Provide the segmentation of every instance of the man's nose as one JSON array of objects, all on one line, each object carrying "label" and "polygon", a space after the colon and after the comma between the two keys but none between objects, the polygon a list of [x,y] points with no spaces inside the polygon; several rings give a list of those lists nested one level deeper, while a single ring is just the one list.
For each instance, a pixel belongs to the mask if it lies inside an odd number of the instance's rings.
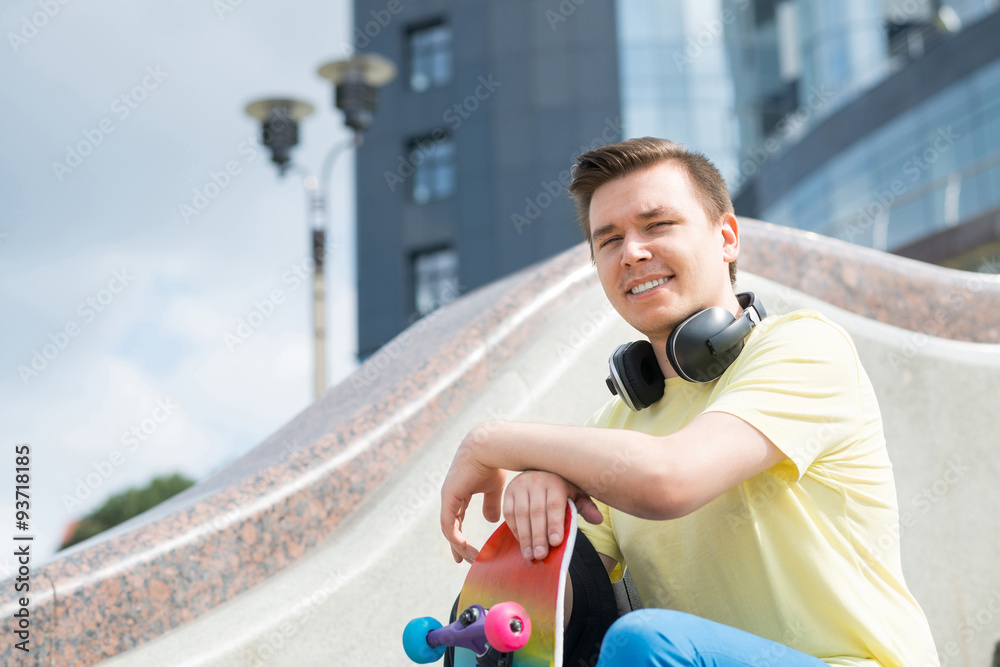
[{"label": "man's nose", "polygon": [[651,255],[647,244],[647,240],[636,234],[627,234],[623,240],[623,252],[622,263],[626,266],[631,266],[642,261],[650,259]]}]

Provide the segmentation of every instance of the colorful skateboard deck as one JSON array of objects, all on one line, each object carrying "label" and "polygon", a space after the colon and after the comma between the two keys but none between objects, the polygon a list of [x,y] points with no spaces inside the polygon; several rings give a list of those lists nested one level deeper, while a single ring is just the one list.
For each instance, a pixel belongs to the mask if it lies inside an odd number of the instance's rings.
[{"label": "colorful skateboard deck", "polygon": [[[504,601],[514,601],[522,605],[530,617],[531,631],[527,645],[513,653],[513,667],[562,667],[565,584],[577,534],[577,514],[575,506],[570,502],[566,510],[563,542],[557,547],[551,548],[544,560],[527,562],[521,551],[520,546],[505,522],[496,530],[483,547],[468,573],[459,598],[458,609],[462,610],[472,605],[479,605],[487,609]],[[476,654],[469,649],[455,648],[455,667],[476,667]]]}]

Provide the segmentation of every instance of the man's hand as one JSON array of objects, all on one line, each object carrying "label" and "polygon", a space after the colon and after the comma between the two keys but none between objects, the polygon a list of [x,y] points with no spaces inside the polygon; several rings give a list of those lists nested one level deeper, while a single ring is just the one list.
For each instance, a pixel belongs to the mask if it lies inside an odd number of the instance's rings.
[{"label": "man's hand", "polygon": [[476,459],[473,450],[472,432],[459,447],[442,487],[441,495],[442,501],[440,519],[442,531],[450,543],[453,556],[457,564],[464,560],[471,563],[478,554],[478,550],[470,545],[462,532],[462,526],[469,503],[473,495],[480,493],[484,494],[483,505],[483,515],[490,522],[500,521],[500,506],[506,475],[506,471],[485,465]]},{"label": "man's hand", "polygon": [[582,517],[592,524],[600,524],[603,520],[603,516],[590,497],[579,488],[556,474],[537,471],[528,471],[514,478],[508,486],[504,496],[503,513],[509,527],[519,542],[526,560],[546,558],[550,546],[555,547],[563,542],[566,505],[567,500],[573,501]]}]

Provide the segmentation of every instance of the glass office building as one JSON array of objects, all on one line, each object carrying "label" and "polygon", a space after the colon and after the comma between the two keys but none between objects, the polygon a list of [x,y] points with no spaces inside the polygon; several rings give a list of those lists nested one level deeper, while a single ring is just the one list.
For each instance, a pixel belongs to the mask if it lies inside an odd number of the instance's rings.
[{"label": "glass office building", "polygon": [[728,181],[736,176],[739,141],[732,76],[726,48],[726,28],[731,19],[720,0],[627,0],[616,3],[623,126],[627,136],[657,136],[671,139],[702,152],[713,161]]},{"label": "glass office building", "polygon": [[761,218],[783,225],[796,226],[884,250],[895,250],[1000,206],[1000,59],[950,86],[840,150],[823,165],[761,211]]},{"label": "glass office building", "polygon": [[703,152],[717,165],[729,184],[738,213],[936,262],[986,271],[997,242],[994,220],[1000,205],[1000,82],[1000,0],[618,0],[612,3],[577,0],[428,0],[394,3],[383,0],[355,0],[355,47],[380,53],[398,63],[400,76],[380,92],[379,117],[359,151],[357,169],[359,352],[364,358],[409,325],[455,297],[568,248],[582,240],[566,190],[573,158],[583,150],[629,136],[663,136]]},{"label": "glass office building", "polygon": [[[1000,246],[997,230],[1000,210],[1000,19],[993,2],[970,2],[934,6],[929,14],[916,2],[886,9],[887,60],[884,75],[862,85],[851,95],[809,119],[804,133],[774,151],[736,193],[737,212],[772,222],[814,231],[871,247],[963,269],[997,272],[996,254]],[[912,10],[910,16],[900,13],[905,6]]]}]

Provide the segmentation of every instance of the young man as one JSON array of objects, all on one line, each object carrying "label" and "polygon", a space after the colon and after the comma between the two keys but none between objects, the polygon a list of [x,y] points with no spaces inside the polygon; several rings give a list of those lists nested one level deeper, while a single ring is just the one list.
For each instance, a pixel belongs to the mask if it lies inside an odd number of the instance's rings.
[{"label": "young man", "polygon": [[441,524],[457,562],[477,555],[460,530],[471,495],[483,493],[486,519],[499,520],[507,470],[528,471],[510,482],[501,509],[529,557],[541,558],[562,539],[562,511],[569,498],[592,525],[581,525],[614,578],[626,564],[647,609],[624,616],[607,632],[598,665],[838,665],[900,667],[936,667],[938,660],[925,617],[903,582],[898,547],[879,549],[880,537],[899,534],[895,489],[874,392],[848,334],[813,310],[765,319],[753,329],[737,359],[715,380],[698,384],[681,379],[667,358],[667,341],[675,327],[695,312],[717,305],[738,317],[743,312],[733,289],[740,232],[723,178],[705,158],[666,140],[644,138],[604,147],[579,156],[571,188],[604,292],[620,315],[649,339],[665,379],[664,397],[637,413],[616,396],[584,427],[495,422],[462,442],[442,488]]}]

